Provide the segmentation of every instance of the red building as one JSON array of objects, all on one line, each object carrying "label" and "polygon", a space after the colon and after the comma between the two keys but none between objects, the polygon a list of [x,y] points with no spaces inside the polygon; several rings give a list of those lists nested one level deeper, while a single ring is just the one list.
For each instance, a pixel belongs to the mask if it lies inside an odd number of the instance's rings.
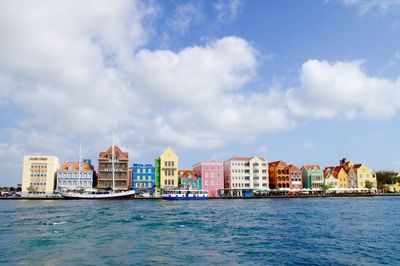
[{"label": "red building", "polygon": [[[131,188],[131,184],[128,156],[128,152],[123,152],[118,146],[114,146],[114,156],[115,154],[114,163],[114,189],[119,190],[126,190]],[[113,188],[113,179],[112,174],[113,170],[112,147],[110,147],[104,152],[99,152],[98,169],[98,181],[97,188]]]}]

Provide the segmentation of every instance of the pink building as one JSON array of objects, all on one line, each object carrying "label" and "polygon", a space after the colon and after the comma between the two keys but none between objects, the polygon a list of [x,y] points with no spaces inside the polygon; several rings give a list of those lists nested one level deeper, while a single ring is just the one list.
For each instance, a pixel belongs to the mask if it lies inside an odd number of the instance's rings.
[{"label": "pink building", "polygon": [[224,180],[223,163],[218,162],[214,160],[205,162],[200,162],[194,165],[193,166],[193,171],[196,176],[201,177],[202,183],[202,189],[208,191],[210,197],[218,197],[218,190],[224,188]]}]

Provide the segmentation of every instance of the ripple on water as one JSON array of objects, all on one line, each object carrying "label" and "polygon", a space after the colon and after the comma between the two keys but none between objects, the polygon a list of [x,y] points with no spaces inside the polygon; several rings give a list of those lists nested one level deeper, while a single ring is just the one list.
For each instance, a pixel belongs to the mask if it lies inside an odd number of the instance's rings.
[{"label": "ripple on water", "polygon": [[137,264],[186,264],[205,265],[212,264],[235,265],[249,264],[254,265],[357,265],[392,264],[399,259],[400,249],[398,243],[400,224],[397,213],[393,211],[400,203],[400,198],[394,197],[390,198],[381,197],[377,198],[347,198],[276,200],[213,200],[202,202],[128,201],[0,201],[1,214],[0,219],[0,264],[48,264],[52,265]]}]

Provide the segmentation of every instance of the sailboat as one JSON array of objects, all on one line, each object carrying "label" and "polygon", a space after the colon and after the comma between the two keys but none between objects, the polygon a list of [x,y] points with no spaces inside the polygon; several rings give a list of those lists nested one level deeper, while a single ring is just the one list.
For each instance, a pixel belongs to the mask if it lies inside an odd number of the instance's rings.
[{"label": "sailboat", "polygon": [[60,194],[66,199],[120,199],[135,198],[135,190],[119,191],[115,191],[115,158],[116,160],[114,145],[114,133],[113,131],[112,154],[112,189],[109,191],[101,191],[94,189],[81,189],[80,185],[81,157],[81,147],[79,152],[78,175],[78,181],[80,192],[74,192],[60,191]]}]

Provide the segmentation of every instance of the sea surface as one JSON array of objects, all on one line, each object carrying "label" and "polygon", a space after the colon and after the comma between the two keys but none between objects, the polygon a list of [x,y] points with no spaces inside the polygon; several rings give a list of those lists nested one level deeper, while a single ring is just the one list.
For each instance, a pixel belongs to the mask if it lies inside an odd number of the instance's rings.
[{"label": "sea surface", "polygon": [[54,201],[0,200],[0,264],[5,265],[177,265],[379,265],[400,265],[400,197],[362,197],[358,198],[256,199],[219,200],[172,202],[159,200],[79,201],[70,201],[58,200]]}]

